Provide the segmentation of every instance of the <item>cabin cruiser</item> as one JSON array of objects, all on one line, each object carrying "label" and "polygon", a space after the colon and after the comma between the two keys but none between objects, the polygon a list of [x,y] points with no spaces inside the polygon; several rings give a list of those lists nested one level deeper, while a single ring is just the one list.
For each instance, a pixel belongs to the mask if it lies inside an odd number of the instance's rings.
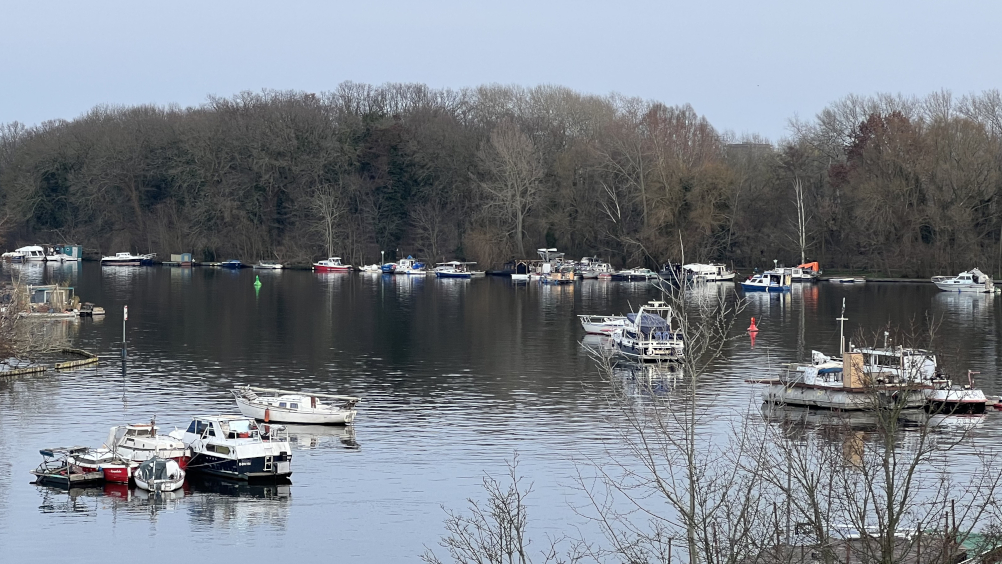
[{"label": "cabin cruiser", "polygon": [[791,290],[792,278],[790,274],[786,274],[778,270],[770,270],[765,272],[751,276],[748,280],[741,282],[742,290],[749,291],[783,292]]},{"label": "cabin cruiser", "polygon": [[692,263],[683,265],[682,269],[686,273],[687,277],[697,282],[709,282],[732,281],[735,277],[735,272],[728,269],[725,265],[714,263],[710,264]]},{"label": "cabin cruiser", "polygon": [[415,259],[411,256],[397,261],[395,269],[393,271],[394,274],[405,275],[425,275],[426,271],[425,264]]},{"label": "cabin cruiser", "polygon": [[72,462],[90,471],[104,471],[106,482],[127,483],[135,470],[141,463],[156,456],[174,460],[182,468],[187,464],[189,457],[188,449],[178,440],[167,435],[158,434],[159,429],[153,422],[149,424],[139,424],[123,425],[111,427],[108,437],[101,447],[72,455]]},{"label": "cabin cruiser", "polygon": [[14,260],[16,262],[41,262],[45,261],[45,255],[43,247],[35,245],[31,246],[27,246],[15,249],[15,253],[20,257],[19,261],[15,255]]},{"label": "cabin cruiser", "polygon": [[438,278],[452,278],[469,279],[473,277],[474,273],[469,266],[477,263],[471,262],[449,261],[451,262],[439,263],[432,273]]},{"label": "cabin cruiser", "polygon": [[578,272],[583,279],[597,279],[603,273],[607,273],[612,274],[614,271],[611,265],[597,257],[583,257],[579,263]]},{"label": "cabin cruiser", "polygon": [[625,326],[627,320],[626,316],[587,315],[578,315],[580,321],[587,334],[599,334],[610,335],[615,331]]},{"label": "cabin cruiser", "polygon": [[[307,392],[298,392],[247,386],[242,386],[231,390],[242,415],[266,422],[301,424],[314,424],[331,425],[352,423],[356,415],[355,405],[361,400],[357,397]],[[325,402],[321,400],[333,400],[337,402]]]},{"label": "cabin cruiser", "polygon": [[940,290],[954,292],[996,293],[996,289],[992,278],[976,268],[969,271],[965,271],[954,277],[938,276],[932,278],[931,280]]},{"label": "cabin cruiser", "polygon": [[252,266],[255,269],[274,269],[272,270],[284,269],[284,265],[275,261],[269,261],[261,260]]},{"label": "cabin cruiser", "polygon": [[659,278],[659,275],[651,270],[646,268],[632,268],[613,273],[611,276],[612,280],[625,281],[644,281]]},{"label": "cabin cruiser", "polygon": [[684,356],[684,342],[683,335],[672,328],[673,312],[671,306],[661,301],[652,301],[639,308],[638,312],[627,314],[623,327],[613,331],[612,339],[617,352],[630,359],[642,362],[653,361],[681,361]]},{"label": "cabin cruiser", "polygon": [[321,260],[313,264],[313,270],[317,272],[347,272],[352,270],[352,266],[342,264],[341,257],[330,257],[327,259]]},{"label": "cabin cruiser", "polygon": [[112,256],[107,256],[101,258],[101,266],[142,266],[147,259],[145,255],[134,255],[128,252],[119,252]]},{"label": "cabin cruiser", "polygon": [[291,473],[291,451],[287,436],[280,425],[260,425],[251,417],[234,415],[196,416],[185,431],[175,430],[169,436],[180,440],[191,450],[192,456],[187,468],[188,472],[203,473],[239,480],[271,479],[288,477]]}]

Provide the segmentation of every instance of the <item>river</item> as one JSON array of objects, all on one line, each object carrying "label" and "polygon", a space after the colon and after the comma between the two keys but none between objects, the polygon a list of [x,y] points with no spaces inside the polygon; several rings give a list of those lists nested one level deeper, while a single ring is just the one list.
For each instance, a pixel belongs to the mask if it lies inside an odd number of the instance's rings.
[{"label": "river", "polygon": [[[108,267],[87,263],[60,267],[4,265],[30,282],[68,282],[78,295],[107,309],[106,318],[57,323],[72,345],[103,356],[98,367],[0,379],[0,544],[6,561],[67,560],[90,562],[124,558],[161,562],[192,558],[209,561],[339,558],[350,562],[413,562],[443,534],[444,509],[464,509],[466,497],[481,498],[484,473],[501,477],[516,451],[520,473],[533,483],[529,517],[537,530],[559,534],[583,523],[573,508],[586,503],[574,480],[582,465],[602,464],[619,437],[605,399],[603,379],[584,347],[576,314],[622,312],[658,296],[650,285],[589,280],[566,286],[516,285],[502,278],[463,280],[282,271]],[[192,483],[178,499],[153,503],[138,491],[112,487],[62,491],[29,484],[42,447],[101,444],[111,425],[155,419],[164,431],[187,425],[193,415],[235,412],[229,388],[241,383],[363,396],[355,426],[346,428],[308,428],[294,433],[293,476],[289,485],[242,486],[223,482]],[[754,344],[741,334],[703,380],[702,401],[736,405],[753,403],[757,388],[744,380],[818,350],[837,352],[839,312],[845,299],[848,334],[860,328],[881,336],[884,325],[924,324],[927,315],[939,323],[936,343],[942,364],[980,371],[978,383],[990,394],[1000,394],[1002,298],[940,293],[932,284],[869,284],[859,287],[822,283],[798,287],[788,295],[750,295],[737,334],[756,316],[760,330]],[[1002,447],[1002,416],[989,416],[976,433]],[[130,306],[126,332],[129,353],[124,369],[120,356],[124,305]],[[733,286],[714,286],[711,291],[733,295]]]}]

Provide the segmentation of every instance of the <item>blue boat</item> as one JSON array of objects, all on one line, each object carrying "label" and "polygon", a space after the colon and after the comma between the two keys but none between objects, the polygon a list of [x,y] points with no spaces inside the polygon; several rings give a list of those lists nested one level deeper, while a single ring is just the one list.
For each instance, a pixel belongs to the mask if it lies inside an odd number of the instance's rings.
[{"label": "blue boat", "polygon": [[239,260],[229,260],[220,263],[219,266],[222,268],[239,269],[244,267],[243,263]]},{"label": "blue boat", "polygon": [[741,282],[741,288],[746,291],[782,292],[791,291],[792,281],[792,275],[783,273],[782,271],[771,270],[758,274],[754,275],[746,281]]},{"label": "blue boat", "polygon": [[393,274],[396,268],[396,263],[387,263],[380,266],[381,271],[385,274]]}]

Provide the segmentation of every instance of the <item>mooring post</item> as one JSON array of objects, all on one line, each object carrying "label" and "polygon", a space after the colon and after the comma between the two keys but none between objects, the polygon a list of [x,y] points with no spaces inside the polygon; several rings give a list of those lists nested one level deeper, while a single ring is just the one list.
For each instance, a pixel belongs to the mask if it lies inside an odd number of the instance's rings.
[{"label": "mooring post", "polygon": [[126,343],[126,323],[128,319],[128,307],[129,306],[125,305],[123,311],[123,324],[122,347],[122,359],[126,358],[127,354]]}]

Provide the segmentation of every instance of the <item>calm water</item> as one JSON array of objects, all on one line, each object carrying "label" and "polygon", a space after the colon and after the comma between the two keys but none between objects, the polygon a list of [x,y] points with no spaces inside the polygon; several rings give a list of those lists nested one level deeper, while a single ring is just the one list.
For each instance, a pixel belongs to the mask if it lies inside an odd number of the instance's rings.
[{"label": "calm water", "polygon": [[[585,502],[573,486],[577,465],[603,461],[616,447],[617,432],[607,421],[602,380],[580,343],[583,336],[575,314],[622,312],[657,295],[645,284],[586,281],[563,287],[520,286],[495,278],[467,281],[292,272],[232,272],[215,269],[107,268],[87,264],[60,268],[28,265],[20,271],[29,281],[68,281],[80,296],[107,308],[106,319],[66,322],[59,327],[75,345],[106,357],[97,368],[0,380],[0,541],[6,561],[41,557],[88,562],[129,554],[150,562],[171,561],[197,547],[199,561],[334,556],[358,562],[412,562],[442,534],[443,506],[461,510],[467,497],[480,498],[483,473],[501,476],[514,451],[520,453],[520,471],[535,484],[529,514],[536,530],[559,532],[581,522],[570,507]],[[236,411],[228,389],[239,382],[364,396],[354,428],[295,428],[292,485],[247,487],[221,482],[192,483],[180,499],[153,503],[139,491],[110,487],[67,492],[30,485],[40,447],[101,444],[111,425],[155,419],[164,431],[187,424],[192,415]],[[887,324],[922,323],[927,314],[941,321],[937,348],[945,365],[978,370],[986,393],[1000,394],[1001,298],[941,294],[930,284],[871,284],[861,288],[822,284],[800,288],[786,296],[752,295],[739,326],[755,315],[761,329],[753,348],[745,336],[730,345],[725,359],[705,379],[704,402],[747,405],[758,390],[743,381],[816,349],[831,353],[838,348],[837,316],[845,297],[848,328],[877,331]],[[992,415],[974,432],[983,439],[1002,445],[1002,415]],[[119,357],[123,305],[129,304],[129,357],[124,374]],[[257,273],[263,284],[257,293],[252,284]]]}]

